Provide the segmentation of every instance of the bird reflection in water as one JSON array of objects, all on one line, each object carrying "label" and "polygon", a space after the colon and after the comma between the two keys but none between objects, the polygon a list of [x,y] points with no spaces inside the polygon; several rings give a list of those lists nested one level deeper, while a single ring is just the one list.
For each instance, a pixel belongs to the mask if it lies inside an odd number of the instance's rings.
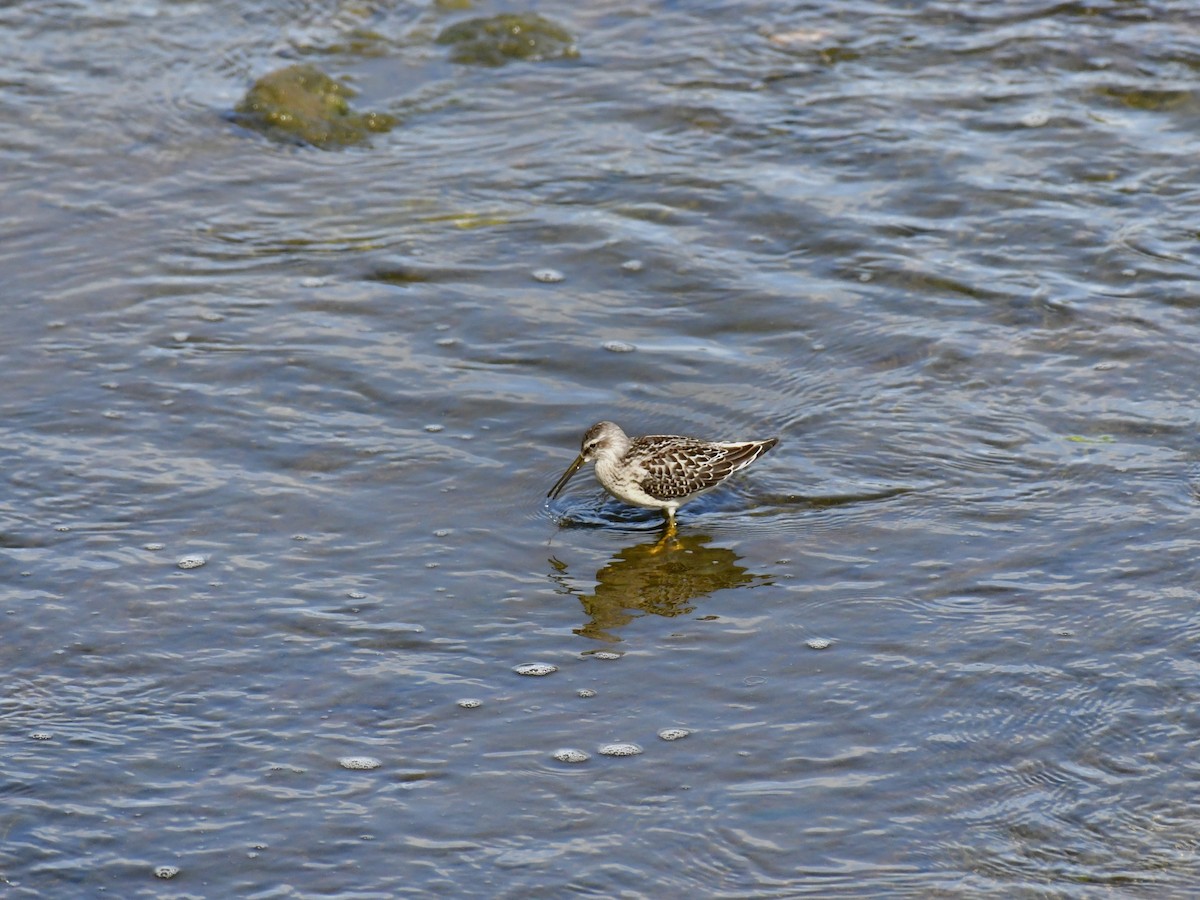
[{"label": "bird reflection in water", "polygon": [[573,633],[613,644],[622,640],[616,632],[633,620],[648,614],[670,617],[691,613],[695,610],[694,601],[722,589],[769,583],[767,576],[753,574],[737,563],[740,557],[728,548],[706,546],[712,538],[700,534],[676,535],[670,542],[652,541],[625,548],[596,573],[597,585],[593,594],[586,595],[571,586],[566,564],[554,558],[549,560],[555,571],[551,577],[568,593],[578,597],[589,620]]}]

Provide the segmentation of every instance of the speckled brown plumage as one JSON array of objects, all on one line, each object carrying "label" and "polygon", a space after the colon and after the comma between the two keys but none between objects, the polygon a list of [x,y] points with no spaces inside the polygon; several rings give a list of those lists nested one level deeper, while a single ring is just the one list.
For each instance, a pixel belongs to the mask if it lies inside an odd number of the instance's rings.
[{"label": "speckled brown plumage", "polygon": [[642,490],[654,498],[664,500],[684,497],[713,488],[775,446],[778,439],[737,443],[716,443],[678,436],[653,435],[635,438],[623,459],[642,468],[646,474],[639,481]]}]

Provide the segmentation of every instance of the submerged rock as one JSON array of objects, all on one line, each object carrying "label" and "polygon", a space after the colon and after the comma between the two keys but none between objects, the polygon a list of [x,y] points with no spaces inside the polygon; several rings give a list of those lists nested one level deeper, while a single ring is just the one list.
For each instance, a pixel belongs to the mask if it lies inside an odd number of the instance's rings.
[{"label": "submerged rock", "polygon": [[309,64],[297,64],[267,74],[255,83],[235,109],[237,122],[275,139],[301,141],[325,149],[329,149],[362,143],[373,133],[387,132],[397,124],[396,118],[386,114],[353,112],[348,101],[356,92]]},{"label": "submerged rock", "polygon": [[437,36],[437,43],[454,45],[450,59],[460,63],[491,66],[501,66],[513,59],[526,60],[572,59],[579,57],[574,37],[564,28],[536,14],[504,14],[466,20],[447,27]]}]

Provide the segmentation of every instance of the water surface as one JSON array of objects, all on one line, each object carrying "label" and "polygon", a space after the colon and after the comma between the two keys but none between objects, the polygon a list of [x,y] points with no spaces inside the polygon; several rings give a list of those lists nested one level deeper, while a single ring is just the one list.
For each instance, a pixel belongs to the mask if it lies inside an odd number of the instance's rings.
[{"label": "water surface", "polygon": [[[577,36],[578,58],[484,67],[455,63],[435,36],[457,20],[509,10],[412,4],[212,3],[26,3],[0,11],[1,206],[3,520],[0,880],[11,896],[618,896],[1189,895],[1200,876],[1198,587],[1196,199],[1200,15],[1187,3],[735,3],[529,6]],[[620,507],[583,474],[551,505],[544,496],[599,418],[638,432],[782,440],[744,476],[682,510],[679,542],[660,547],[654,515]],[[233,121],[232,110],[256,78],[302,60],[354,86],[356,106],[398,116],[401,125],[363,145],[329,150],[272,140]],[[640,745],[639,756],[600,755],[614,741]],[[512,671],[534,661],[558,667],[542,678]],[[564,747],[590,754],[580,765],[553,758]]]}]

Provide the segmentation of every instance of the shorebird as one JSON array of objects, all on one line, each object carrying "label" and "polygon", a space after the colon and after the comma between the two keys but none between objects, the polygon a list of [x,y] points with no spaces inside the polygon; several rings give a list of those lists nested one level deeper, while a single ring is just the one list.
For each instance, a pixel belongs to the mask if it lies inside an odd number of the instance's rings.
[{"label": "shorebird", "polygon": [[718,442],[673,435],[652,435],[630,438],[617,424],[602,420],[590,428],[583,437],[579,455],[547,494],[555,499],[579,469],[587,462],[594,462],[596,475],[603,487],[617,499],[635,506],[660,509],[666,517],[669,532],[675,529],[675,511],[682,505],[719,485],[776,445],[778,438],[733,442]]}]

